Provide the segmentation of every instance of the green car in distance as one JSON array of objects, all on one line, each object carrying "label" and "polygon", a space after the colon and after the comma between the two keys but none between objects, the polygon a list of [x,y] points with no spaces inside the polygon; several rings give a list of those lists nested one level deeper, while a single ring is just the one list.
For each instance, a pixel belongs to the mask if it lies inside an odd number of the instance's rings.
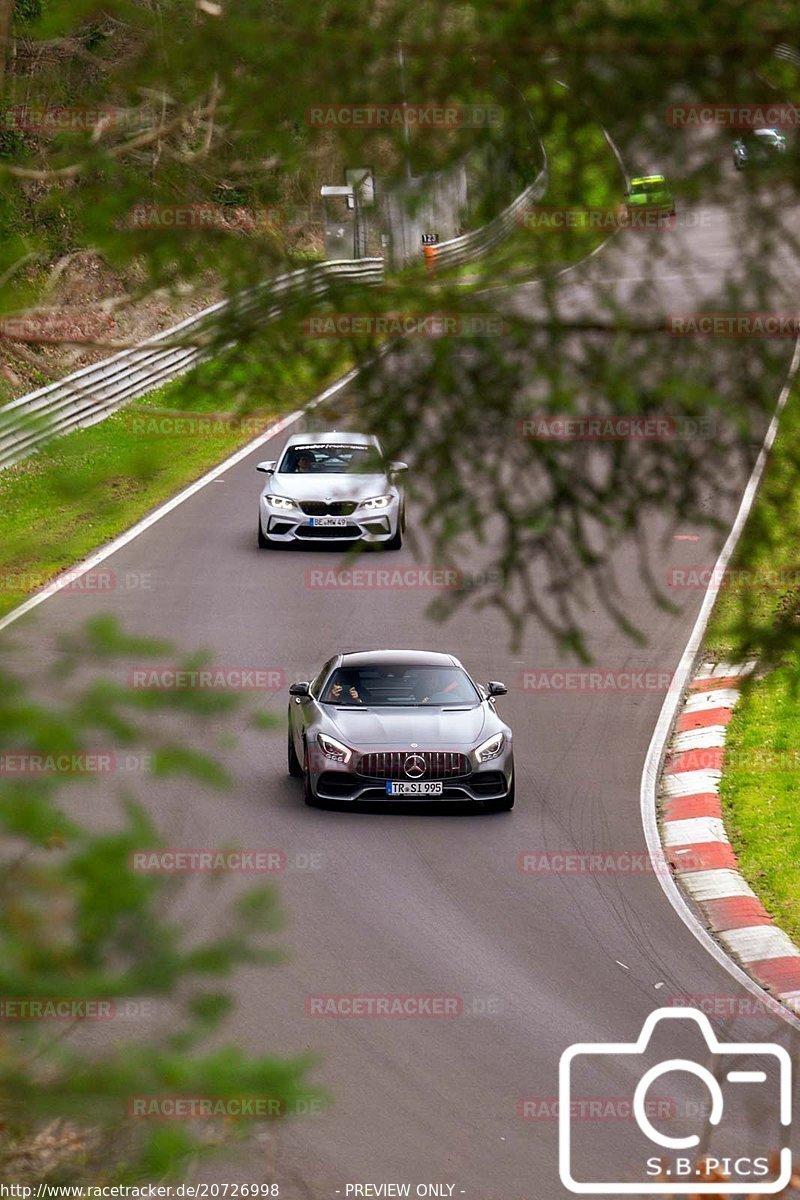
[{"label": "green car in distance", "polygon": [[651,175],[631,179],[626,196],[626,208],[629,225],[637,225],[658,227],[668,220],[673,221],[676,215],[674,200],[670,189],[663,175]]}]

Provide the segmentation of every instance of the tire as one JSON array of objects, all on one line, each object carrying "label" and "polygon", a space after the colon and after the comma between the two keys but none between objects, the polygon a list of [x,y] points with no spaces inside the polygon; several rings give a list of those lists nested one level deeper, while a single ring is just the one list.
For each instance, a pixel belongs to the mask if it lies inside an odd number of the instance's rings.
[{"label": "tire", "polygon": [[304,743],[304,759],[302,767],[302,774],[304,782],[304,800],[306,805],[310,807],[316,807],[318,803],[312,791],[310,776],[310,769],[307,744]]},{"label": "tire", "polygon": [[405,528],[405,515],[404,511],[399,515],[397,527],[395,534],[387,541],[382,544],[382,548],[388,551],[396,551],[402,548],[403,540],[403,535]]},{"label": "tire", "polygon": [[265,549],[270,548],[272,544],[269,539],[265,537],[263,531],[260,517],[259,516],[258,527],[258,547],[261,549]]},{"label": "tire", "polygon": [[511,787],[507,796],[502,799],[488,802],[488,811],[495,812],[506,812],[510,811],[514,808],[515,798],[515,778],[512,774],[512,780]]},{"label": "tire", "polygon": [[289,725],[288,734],[287,756],[288,774],[294,778],[302,778],[304,773],[302,765],[297,756],[295,751],[291,729],[291,725]]}]

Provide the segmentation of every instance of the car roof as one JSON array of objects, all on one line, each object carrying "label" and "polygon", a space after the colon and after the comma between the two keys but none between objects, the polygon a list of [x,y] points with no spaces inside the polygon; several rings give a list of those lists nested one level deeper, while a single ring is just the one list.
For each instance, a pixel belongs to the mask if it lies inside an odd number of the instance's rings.
[{"label": "car roof", "polygon": [[648,176],[631,178],[631,186],[644,183],[665,183],[666,181],[664,175],[652,175]]},{"label": "car roof", "polygon": [[291,435],[285,444],[285,448],[298,445],[327,445],[340,444],[351,445],[358,444],[378,446],[378,439],[373,435],[348,431],[326,431]]},{"label": "car roof", "polygon": [[771,128],[759,128],[752,131],[756,136],[764,135],[783,136],[777,129]]},{"label": "car roof", "polygon": [[396,650],[382,650],[347,652],[340,656],[339,666],[356,667],[375,665],[428,666],[461,666],[460,662],[452,655],[432,651],[400,649]]}]

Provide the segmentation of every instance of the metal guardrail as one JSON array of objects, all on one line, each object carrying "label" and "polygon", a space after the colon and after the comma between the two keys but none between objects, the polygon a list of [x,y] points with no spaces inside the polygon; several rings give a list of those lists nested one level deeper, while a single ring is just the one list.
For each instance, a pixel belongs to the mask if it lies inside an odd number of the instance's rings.
[{"label": "metal guardrail", "polygon": [[133,348],[118,353],[0,407],[0,469],[15,463],[54,436],[99,422],[123,405],[185,372],[210,355],[214,332],[227,315],[251,313],[274,297],[276,301],[261,314],[266,321],[279,315],[284,298],[300,295],[324,296],[333,281],[342,279],[374,284],[383,280],[383,258],[327,262],[270,279],[230,299],[215,304]]},{"label": "metal guardrail", "polygon": [[[226,316],[253,312],[273,295],[277,302],[260,315],[267,321],[279,315],[283,298],[301,294],[323,296],[335,279],[353,280],[371,284],[383,282],[385,260],[378,258],[326,262],[270,279],[226,301],[221,301],[131,349],[127,349],[0,407],[0,470],[24,458],[54,436],[104,420],[124,404],[177,377],[210,356],[214,332]],[[483,227],[436,246],[436,265],[462,265],[485,254],[509,234],[527,205],[544,194],[548,181],[547,155],[540,140],[543,165],[535,180],[502,212]]]},{"label": "metal guardrail", "polygon": [[778,58],[791,62],[795,67],[800,67],[800,52],[795,48],[789,44],[781,43],[774,50],[774,56]]},{"label": "metal guardrail", "polygon": [[504,210],[484,226],[455,238],[436,245],[434,258],[437,268],[462,265],[485,254],[508,236],[518,224],[520,216],[531,202],[544,195],[548,184],[548,168],[545,154],[544,165],[534,181]]}]

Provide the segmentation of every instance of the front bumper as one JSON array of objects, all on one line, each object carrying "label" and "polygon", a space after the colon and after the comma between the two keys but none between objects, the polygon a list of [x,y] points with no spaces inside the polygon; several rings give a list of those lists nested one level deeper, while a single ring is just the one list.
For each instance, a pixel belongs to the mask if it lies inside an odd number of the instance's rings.
[{"label": "front bumper", "polygon": [[[357,769],[331,761],[320,762],[318,753],[311,774],[311,788],[315,798],[348,803],[369,802],[427,804],[492,801],[504,799],[509,795],[513,781],[513,754],[510,746],[506,746],[499,757],[476,766],[470,754],[469,768],[465,773],[441,779],[442,791],[437,795],[389,795],[385,787],[390,777],[389,773],[383,778],[362,775]],[[431,775],[421,776],[420,782],[427,782],[435,777]]]},{"label": "front bumper", "polygon": [[396,534],[400,516],[400,502],[399,497],[384,509],[367,510],[357,507],[353,513],[338,517],[344,524],[331,525],[326,523],[326,516],[315,517],[298,510],[275,509],[262,498],[261,503],[261,521],[263,533],[274,542],[301,542],[309,545],[330,542],[342,544],[352,544],[360,541],[378,544],[389,540]]},{"label": "front bumper", "polygon": [[639,204],[628,202],[625,209],[625,221],[627,226],[633,228],[641,227],[650,228],[675,219],[676,213],[674,202],[670,200],[657,201],[644,204]]}]

